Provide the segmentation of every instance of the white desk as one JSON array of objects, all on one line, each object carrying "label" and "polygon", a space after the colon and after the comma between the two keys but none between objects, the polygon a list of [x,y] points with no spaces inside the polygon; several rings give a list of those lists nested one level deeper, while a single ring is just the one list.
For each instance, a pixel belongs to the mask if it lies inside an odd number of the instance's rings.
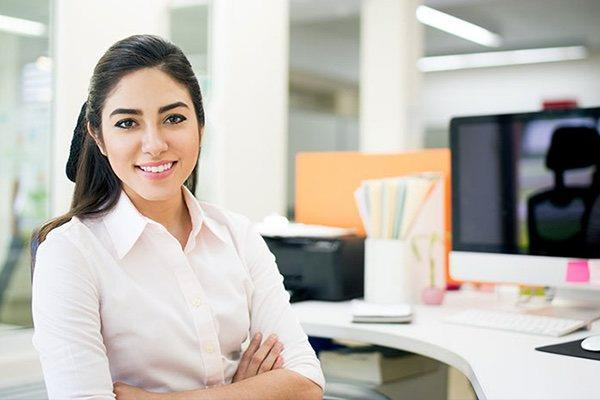
[{"label": "white desk", "polygon": [[[403,350],[423,355],[441,361],[458,369],[469,379],[479,399],[600,399],[600,361],[565,356],[536,351],[535,347],[574,340],[591,335],[590,331],[581,331],[559,338],[537,336],[496,330],[455,325],[444,323],[441,318],[450,313],[473,307],[497,306],[496,295],[471,292],[449,292],[443,306],[416,306],[414,321],[410,324],[352,324],[349,302],[334,303],[330,302],[309,301],[292,304],[306,333],[310,336],[354,340]],[[592,333],[600,333],[600,323],[594,323]]]}]

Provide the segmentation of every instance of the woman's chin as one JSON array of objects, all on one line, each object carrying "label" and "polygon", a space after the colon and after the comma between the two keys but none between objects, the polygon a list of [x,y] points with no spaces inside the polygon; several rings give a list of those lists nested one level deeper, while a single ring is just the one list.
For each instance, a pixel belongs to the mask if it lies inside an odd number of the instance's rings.
[{"label": "woman's chin", "polygon": [[146,184],[139,185],[129,186],[128,195],[132,196],[130,192],[132,191],[134,196],[139,197],[147,201],[155,201],[157,202],[170,200],[177,196],[181,196],[181,185],[172,184],[166,185],[160,185],[161,187]]}]

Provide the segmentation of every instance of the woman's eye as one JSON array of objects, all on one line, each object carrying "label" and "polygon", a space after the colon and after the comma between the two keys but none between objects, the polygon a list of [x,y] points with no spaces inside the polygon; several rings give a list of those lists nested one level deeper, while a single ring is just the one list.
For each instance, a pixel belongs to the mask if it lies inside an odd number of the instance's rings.
[{"label": "woman's eye", "polygon": [[115,126],[124,129],[129,129],[133,127],[135,123],[135,121],[131,119],[123,119],[125,120],[121,120],[116,123]]},{"label": "woman's eye", "polygon": [[168,118],[164,121],[170,124],[177,124],[182,122],[186,120],[186,118],[185,117],[181,115],[176,114],[168,117],[166,117]]}]

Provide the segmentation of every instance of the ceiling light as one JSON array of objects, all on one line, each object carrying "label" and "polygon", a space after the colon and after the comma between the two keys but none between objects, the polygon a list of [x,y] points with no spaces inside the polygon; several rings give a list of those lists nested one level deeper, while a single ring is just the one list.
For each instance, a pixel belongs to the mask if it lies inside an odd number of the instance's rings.
[{"label": "ceiling light", "polygon": [[421,71],[427,72],[487,67],[514,65],[538,63],[563,61],[583,59],[587,57],[587,49],[583,46],[570,46],[568,47],[560,47],[516,50],[454,55],[425,57],[420,59],[417,64]]},{"label": "ceiling light", "polygon": [[501,37],[497,34],[472,23],[463,20],[453,16],[423,5],[417,7],[416,15],[418,20],[422,23],[470,41],[489,47],[497,47],[501,45]]},{"label": "ceiling light", "polygon": [[29,20],[6,16],[4,15],[0,15],[0,31],[29,36],[41,36],[45,35],[46,31],[46,26],[42,23],[37,22]]}]

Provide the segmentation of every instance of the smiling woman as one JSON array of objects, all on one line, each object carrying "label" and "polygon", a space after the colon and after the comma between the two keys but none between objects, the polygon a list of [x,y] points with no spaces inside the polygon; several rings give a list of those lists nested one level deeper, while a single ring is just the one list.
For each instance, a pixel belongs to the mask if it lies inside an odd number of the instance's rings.
[{"label": "smiling woman", "polygon": [[[161,70],[154,68],[145,68],[124,76],[106,101],[102,114],[102,141],[95,135],[97,145],[110,163],[113,170],[123,185],[123,189],[139,208],[156,207],[156,202],[161,202],[166,206],[169,201],[180,201],[181,186],[193,172],[199,155],[200,138],[202,129],[198,122],[193,110],[194,106],[188,90]],[[92,127],[88,126],[89,132],[93,131]]]},{"label": "smiling woman", "polygon": [[67,169],[68,175],[76,181],[71,211],[42,226],[34,238],[39,244],[33,281],[32,310],[35,328],[33,342],[39,352],[49,398],[141,399],[172,398],[320,399],[324,381],[318,360],[292,311],[272,254],[247,218],[212,204],[197,201],[193,194],[204,123],[201,91],[185,56],[176,46],[157,37],[140,34],[115,43],[98,62],[91,81],[89,94],[76,128]]}]

